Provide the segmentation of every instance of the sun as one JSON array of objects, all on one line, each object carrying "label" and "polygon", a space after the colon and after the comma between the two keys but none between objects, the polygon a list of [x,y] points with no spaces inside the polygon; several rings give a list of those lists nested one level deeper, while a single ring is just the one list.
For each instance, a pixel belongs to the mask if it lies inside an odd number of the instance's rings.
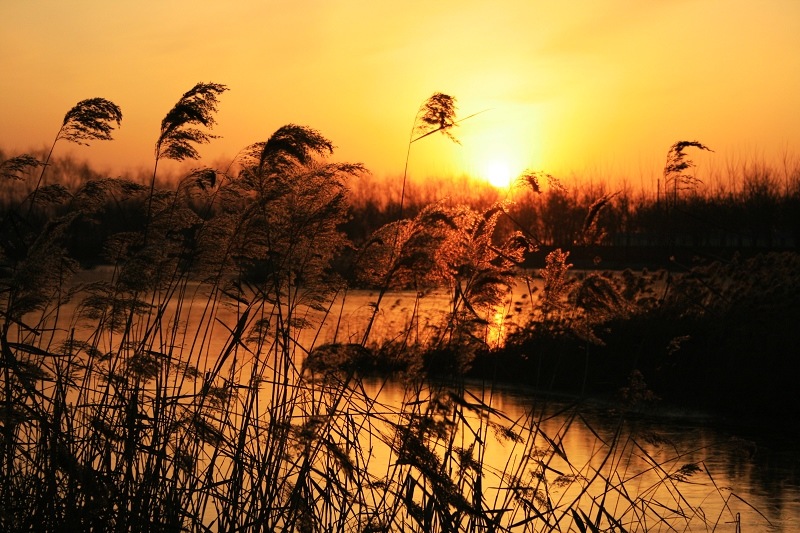
[{"label": "sun", "polygon": [[486,164],[483,173],[483,178],[496,188],[505,188],[509,187],[514,177],[511,167],[506,161],[500,160],[492,160]]}]

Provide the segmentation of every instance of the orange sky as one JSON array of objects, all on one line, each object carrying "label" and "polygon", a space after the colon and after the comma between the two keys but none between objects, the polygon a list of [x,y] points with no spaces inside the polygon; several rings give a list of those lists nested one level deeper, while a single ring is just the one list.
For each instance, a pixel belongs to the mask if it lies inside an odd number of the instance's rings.
[{"label": "orange sky", "polygon": [[47,1],[5,0],[0,3],[0,145],[10,156],[50,143],[68,109],[82,99],[100,96],[119,104],[125,118],[113,141],[80,148],[61,143],[55,154],[72,153],[111,173],[151,166],[161,119],[184,92],[200,81],[226,84],[214,133],[224,137],[200,149],[206,165],[231,159],[241,147],[267,138],[278,127],[290,122],[317,128],[337,146],[337,159],[363,163],[376,175],[401,175],[411,123],[420,104],[436,90],[456,96],[461,116],[488,109],[463,123],[456,132],[463,144],[454,146],[443,138],[428,138],[413,147],[410,168],[411,175],[486,174],[489,168],[515,174],[527,168],[563,175],[588,169],[598,175],[628,177],[633,183],[656,178],[670,144],[678,140],[698,140],[714,149],[715,162],[759,154],[766,156],[800,153],[800,3],[796,0],[634,0],[400,1],[149,1],[105,0]]}]

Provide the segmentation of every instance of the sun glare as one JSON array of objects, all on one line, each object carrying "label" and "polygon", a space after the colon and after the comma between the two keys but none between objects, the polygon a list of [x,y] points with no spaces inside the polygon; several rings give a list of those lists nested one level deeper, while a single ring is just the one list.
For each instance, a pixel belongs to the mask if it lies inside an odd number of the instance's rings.
[{"label": "sun glare", "polygon": [[512,171],[509,164],[504,161],[494,160],[487,164],[484,170],[484,177],[492,186],[499,188],[507,188],[510,184],[513,178]]}]

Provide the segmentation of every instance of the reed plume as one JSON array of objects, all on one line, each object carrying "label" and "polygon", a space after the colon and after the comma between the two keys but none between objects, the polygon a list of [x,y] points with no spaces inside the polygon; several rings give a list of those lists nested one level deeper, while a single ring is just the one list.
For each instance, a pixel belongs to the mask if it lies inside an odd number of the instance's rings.
[{"label": "reed plume", "polygon": [[451,131],[457,124],[455,119],[456,115],[456,101],[455,97],[439,92],[436,92],[423,103],[419,110],[416,118],[414,132],[419,136],[410,141],[412,143],[437,132],[441,132],[454,142],[459,143],[458,139],[454,137]]},{"label": "reed plume", "polygon": [[459,143],[450,130],[456,126],[456,98],[443,93],[436,92],[421,105],[415,116],[408,145],[404,169],[401,192],[399,218],[403,218],[403,208],[405,196],[408,166],[411,148],[414,143],[437,132],[441,132],[454,142]]},{"label": "reed plume", "polygon": [[84,100],[78,103],[65,114],[62,124],[52,144],[47,156],[41,165],[42,169],[36,185],[31,196],[28,212],[29,215],[34,204],[37,192],[43,181],[44,176],[56,144],[61,139],[79,144],[86,145],[93,140],[112,140],[111,134],[114,122],[118,127],[121,123],[122,117],[121,109],[111,101],[98,97]]},{"label": "reed plume", "polygon": [[213,83],[198,83],[193,88],[186,92],[162,120],[160,134],[156,143],[155,152],[157,160],[164,158],[181,161],[187,159],[196,159],[200,157],[194,145],[209,143],[215,136],[201,130],[198,126],[210,129],[215,125],[214,115],[217,111],[218,96],[228,89],[225,85]]},{"label": "reed plume", "polygon": [[33,156],[26,154],[13,157],[0,163],[0,178],[7,180],[21,180],[25,178],[21,175],[28,169],[35,169],[42,165],[43,163]]},{"label": "reed plume", "polygon": [[324,156],[332,154],[334,148],[331,142],[316,130],[308,127],[292,124],[288,124],[275,131],[267,141],[255,144],[248,148],[249,155],[257,161],[257,167],[259,171],[267,169],[273,172],[286,170],[296,165],[307,165],[312,161],[314,156]]},{"label": "reed plume", "polygon": [[599,244],[607,234],[599,225],[599,216],[602,211],[619,192],[607,194],[594,201],[590,206],[583,224],[581,234],[578,243],[587,246]]},{"label": "reed plume", "polygon": [[673,194],[672,200],[673,204],[677,201],[678,190],[689,189],[693,189],[702,182],[692,174],[687,171],[696,165],[694,163],[684,152],[684,150],[691,147],[707,151],[714,151],[697,141],[679,141],[672,145],[668,152],[665,166],[663,171],[664,195],[671,187]]},{"label": "reed plume", "polygon": [[162,120],[160,133],[155,146],[155,162],[150,187],[147,210],[147,221],[144,234],[144,244],[148,241],[149,228],[152,217],[153,201],[158,165],[159,160],[166,158],[178,161],[189,159],[199,159],[199,153],[194,145],[207,143],[217,137],[202,130],[200,126],[210,130],[216,123],[214,116],[217,110],[219,95],[227,90],[226,85],[201,82],[185,93]]},{"label": "reed plume", "polygon": [[[456,126],[456,98],[437,91],[422,104],[415,115],[408,144],[403,174],[398,218],[402,220],[405,200],[408,170],[411,148],[414,143],[437,132],[441,132],[453,141],[459,143],[457,139],[453,136],[450,130]],[[409,236],[414,234],[415,223],[404,224],[399,223],[390,230],[393,234],[393,242],[387,247],[391,255],[385,263],[391,265],[398,259],[395,254],[398,249],[398,240],[404,232]],[[366,342],[380,307],[382,300],[392,281],[391,277],[395,272],[394,268],[390,267],[385,270],[386,276],[380,285],[380,292],[374,306],[374,311],[365,332],[363,342]]]},{"label": "reed plume", "polygon": [[122,119],[121,109],[111,101],[101,98],[91,98],[80,102],[65,114],[62,126],[56,139],[62,139],[79,144],[87,145],[89,140],[112,140],[113,123],[119,126]]}]

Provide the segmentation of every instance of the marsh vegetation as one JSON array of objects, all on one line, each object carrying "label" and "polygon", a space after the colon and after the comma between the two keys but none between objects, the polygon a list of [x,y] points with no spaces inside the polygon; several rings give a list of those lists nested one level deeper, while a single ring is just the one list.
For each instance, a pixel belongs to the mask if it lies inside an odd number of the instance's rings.
[{"label": "marsh vegetation", "polygon": [[[794,312],[798,285],[796,254],[779,254],[701,266],[684,272],[585,272],[575,276],[567,249],[550,249],[541,268],[530,268],[531,253],[558,242],[543,229],[551,222],[529,204],[498,202],[477,207],[445,200],[414,206],[404,181],[398,204],[383,209],[387,219],[352,239],[345,231],[355,214],[348,182],[367,172],[360,164],[332,162],[333,144],[314,128],[290,124],[247,148],[225,170],[200,166],[166,187],[159,180],[158,161],[197,159],[196,145],[209,142],[222,84],[197,84],[166,115],[156,140],[154,170],[148,182],[90,175],[83,181],[49,180],[52,154],[59,142],[107,141],[122,117],[119,107],[103,99],[84,100],[68,112],[46,159],[23,155],[3,160],[4,200],[0,230],[0,462],[0,526],[3,530],[202,531],[654,531],[737,523],[729,492],[717,487],[714,517],[704,511],[711,498],[691,502],[681,488],[696,478],[714,479],[702,463],[682,461],[683,451],[669,447],[666,437],[632,432],[625,423],[628,411],[669,392],[677,375],[687,384],[715,378],[702,373],[686,376],[680,358],[697,339],[722,344],[725,354],[739,345],[737,365],[750,364],[752,355],[736,335],[756,307],[766,327]],[[575,402],[562,409],[566,423],[554,426],[543,408],[510,415],[492,405],[492,385],[466,386],[465,375],[504,377],[499,368],[516,369],[517,376],[542,389],[600,393],[620,391],[614,432],[598,434]],[[455,100],[436,95],[422,105],[409,145],[431,134],[454,134]],[[604,243],[603,213],[622,196],[604,192],[587,206],[571,241],[590,247]],[[598,438],[590,461],[568,456],[562,441],[579,424]],[[351,291],[372,289],[363,328],[346,324],[343,310]],[[377,327],[395,290],[411,296],[409,310],[395,331]],[[548,181],[556,204],[566,193],[551,176],[528,172],[519,182],[537,196]],[[439,294],[442,311],[435,322],[419,320],[426,297]],[[384,402],[379,375],[404,384],[399,400]],[[651,453],[653,442],[672,450],[666,457]],[[500,466],[485,459],[500,449],[505,457]],[[772,380],[785,369],[761,367]],[[675,186],[670,206],[675,212],[680,199]],[[102,263],[102,276],[86,267]],[[634,455],[640,471],[627,470]],[[715,359],[702,367],[713,374]],[[630,491],[631,479],[644,489]]]}]

